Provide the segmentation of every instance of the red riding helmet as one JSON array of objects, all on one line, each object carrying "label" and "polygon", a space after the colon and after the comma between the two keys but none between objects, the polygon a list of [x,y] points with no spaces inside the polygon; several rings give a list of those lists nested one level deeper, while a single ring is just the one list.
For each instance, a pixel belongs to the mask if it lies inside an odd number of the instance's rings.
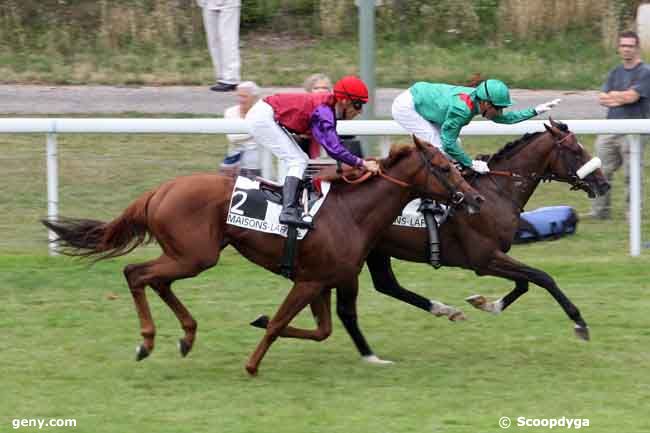
[{"label": "red riding helmet", "polygon": [[366,85],[358,76],[345,76],[338,81],[334,86],[334,95],[338,100],[343,99],[358,100],[366,103],[368,100],[368,90]]}]

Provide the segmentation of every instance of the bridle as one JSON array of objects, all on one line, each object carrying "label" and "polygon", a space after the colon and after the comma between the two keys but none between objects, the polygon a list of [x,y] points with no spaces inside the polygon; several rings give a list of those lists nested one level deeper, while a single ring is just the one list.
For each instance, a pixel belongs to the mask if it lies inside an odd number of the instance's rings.
[{"label": "bridle", "polygon": [[[540,181],[545,182],[557,181],[567,183],[571,185],[571,190],[583,189],[589,186],[588,183],[578,177],[577,174],[576,159],[569,161],[569,153],[573,154],[577,152],[565,143],[570,139],[575,139],[575,133],[569,132],[563,137],[557,140],[554,135],[554,148],[545,162],[547,171],[541,174],[535,173],[524,175],[509,171],[505,171],[491,170],[487,175],[494,176],[505,177],[515,182],[530,182],[535,183]],[[548,167],[550,167],[556,160],[560,157],[564,165],[568,170],[570,174],[566,177],[559,176],[548,171]],[[569,152],[562,152],[556,151],[562,147],[566,147]],[[499,191],[501,188],[491,176],[490,178]],[[513,201],[516,206],[520,206]]]},{"label": "bridle", "polygon": [[582,189],[589,186],[588,183],[578,177],[577,172],[579,168],[577,165],[577,158],[570,159],[569,154],[577,154],[576,150],[572,149],[569,145],[563,144],[567,139],[572,138],[577,142],[574,132],[569,132],[562,138],[556,141],[555,143],[557,150],[565,146],[568,152],[552,152],[553,158],[548,160],[547,168],[559,158],[567,169],[568,173],[567,177],[562,177],[548,171],[540,176],[540,180],[549,182],[552,181],[564,182],[571,185],[571,190],[575,190]]},{"label": "bridle", "polygon": [[[458,188],[462,180],[455,184],[451,183],[446,175],[442,172],[443,169],[435,165],[428,160],[421,149],[418,148],[417,151],[420,157],[422,163],[422,167],[426,168],[426,176],[425,183],[428,184],[429,177],[432,175],[443,185],[450,195],[450,200],[453,205],[458,205],[464,201],[464,195]],[[403,188],[411,188],[413,185],[389,175],[381,170],[380,166],[377,175]],[[359,178],[352,180],[348,179],[345,175],[341,176],[346,183],[355,184],[363,182],[374,175],[370,172],[366,172]]]},{"label": "bridle", "polygon": [[[493,170],[487,173],[489,175],[507,177],[517,180],[522,180],[529,179],[533,181],[542,181],[547,182],[554,181],[565,182],[571,184],[573,189],[579,189],[578,185],[587,184],[577,176],[577,169],[575,160],[569,162],[567,152],[550,152],[555,158],[547,160],[547,168],[551,163],[556,161],[558,157],[561,157],[565,167],[568,167],[571,173],[568,177],[562,177],[550,172],[546,172],[542,174],[533,173],[529,175],[522,175],[514,172]],[[555,148],[566,147],[572,153],[576,153],[570,147],[564,144],[569,138],[575,138],[574,132],[570,132],[560,139],[555,139]]]},{"label": "bridle", "polygon": [[460,175],[460,179],[456,184],[452,184],[449,180],[448,176],[444,174],[442,168],[433,164],[430,160],[426,158],[423,151],[418,148],[417,150],[424,167],[427,168],[426,172],[427,176],[425,180],[425,184],[428,184],[429,176],[432,175],[446,188],[450,195],[450,200],[453,205],[460,205],[464,200],[464,194],[459,190],[458,185],[465,180]]}]

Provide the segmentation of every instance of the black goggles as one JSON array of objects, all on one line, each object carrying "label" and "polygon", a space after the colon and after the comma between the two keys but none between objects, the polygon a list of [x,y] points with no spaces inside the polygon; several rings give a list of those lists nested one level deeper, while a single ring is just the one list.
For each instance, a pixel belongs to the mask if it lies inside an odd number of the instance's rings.
[{"label": "black goggles", "polygon": [[365,104],[366,103],[360,100],[352,100],[351,102],[353,107],[358,111],[361,111],[363,107]]}]

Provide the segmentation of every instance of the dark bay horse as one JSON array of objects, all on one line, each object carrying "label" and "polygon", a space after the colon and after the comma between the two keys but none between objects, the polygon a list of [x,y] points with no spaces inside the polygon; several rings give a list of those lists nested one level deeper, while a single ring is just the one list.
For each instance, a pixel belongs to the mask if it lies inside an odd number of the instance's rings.
[{"label": "dark bay horse", "polygon": [[[192,277],[216,265],[222,249],[230,244],[249,260],[275,273],[279,273],[285,240],[280,236],[248,230],[225,224],[233,188],[233,179],[213,174],[199,174],[174,179],[140,196],[113,221],[105,222],[83,219],[64,219],[42,222],[57,234],[59,245],[66,254],[104,259],[126,254],[148,240],[155,239],[162,249],[162,255],[154,260],[125,266],[124,273],[139,316],[143,341],[137,352],[137,360],[145,359],[154,350],[155,327],[145,294],[145,287],[150,286],[176,315],[185,333],[178,346],[183,357],[192,349],[198,323],[171,290],[173,281]],[[252,375],[256,374],[261,361],[269,347],[294,317],[309,303],[317,317],[329,307],[330,289],[336,288],[341,313],[352,323],[356,323],[357,280],[365,259],[378,237],[393,221],[407,202],[418,196],[432,197],[445,201],[462,201],[471,209],[478,209],[482,199],[440,152],[431,146],[416,141],[416,146],[393,147],[388,158],[379,161],[383,174],[358,185],[335,183],[316,217],[314,230],[299,244],[294,265],[294,285],[274,317],[268,323],[267,331],[246,364],[246,370]],[[315,339],[327,338],[331,323],[321,323]]]},{"label": "dark bay horse", "polygon": [[[589,330],[578,309],[559,288],[551,276],[543,271],[519,262],[507,255],[518,227],[519,215],[541,180],[554,180],[571,184],[572,188],[586,191],[590,197],[606,192],[610,187],[600,168],[581,179],[576,172],[593,158],[565,125],[551,120],[551,125],[546,125],[546,131],[527,135],[507,145],[487,160],[493,174],[473,176],[471,183],[486,200],[479,215],[470,218],[457,212],[440,227],[441,261],[443,266],[459,267],[472,270],[478,275],[491,275],[515,281],[515,288],[501,299],[492,302],[479,295],[466,299],[474,306],[485,311],[500,313],[526,292],[531,282],[546,289],[575,323],[576,336],[588,340]],[[384,234],[366,259],[376,290],[439,316],[447,316],[454,321],[461,313],[454,308],[428,299],[400,287],[391,267],[391,257],[414,262],[429,263],[428,234],[425,228],[410,228],[393,225]],[[362,356],[371,357],[372,353],[356,322],[352,323],[339,313],[340,318]],[[263,316],[252,325],[263,327],[265,320]]]}]

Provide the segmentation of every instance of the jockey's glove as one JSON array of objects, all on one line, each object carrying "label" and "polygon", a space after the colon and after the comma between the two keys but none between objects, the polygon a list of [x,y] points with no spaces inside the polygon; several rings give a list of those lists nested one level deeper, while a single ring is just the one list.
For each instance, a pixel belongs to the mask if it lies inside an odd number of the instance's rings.
[{"label": "jockey's glove", "polygon": [[484,174],[489,172],[490,170],[486,162],[481,160],[473,160],[472,162],[471,169],[475,171],[480,174]]},{"label": "jockey's glove", "polygon": [[554,99],[552,101],[537,105],[534,110],[538,115],[549,111],[554,107],[560,103],[561,99]]}]

